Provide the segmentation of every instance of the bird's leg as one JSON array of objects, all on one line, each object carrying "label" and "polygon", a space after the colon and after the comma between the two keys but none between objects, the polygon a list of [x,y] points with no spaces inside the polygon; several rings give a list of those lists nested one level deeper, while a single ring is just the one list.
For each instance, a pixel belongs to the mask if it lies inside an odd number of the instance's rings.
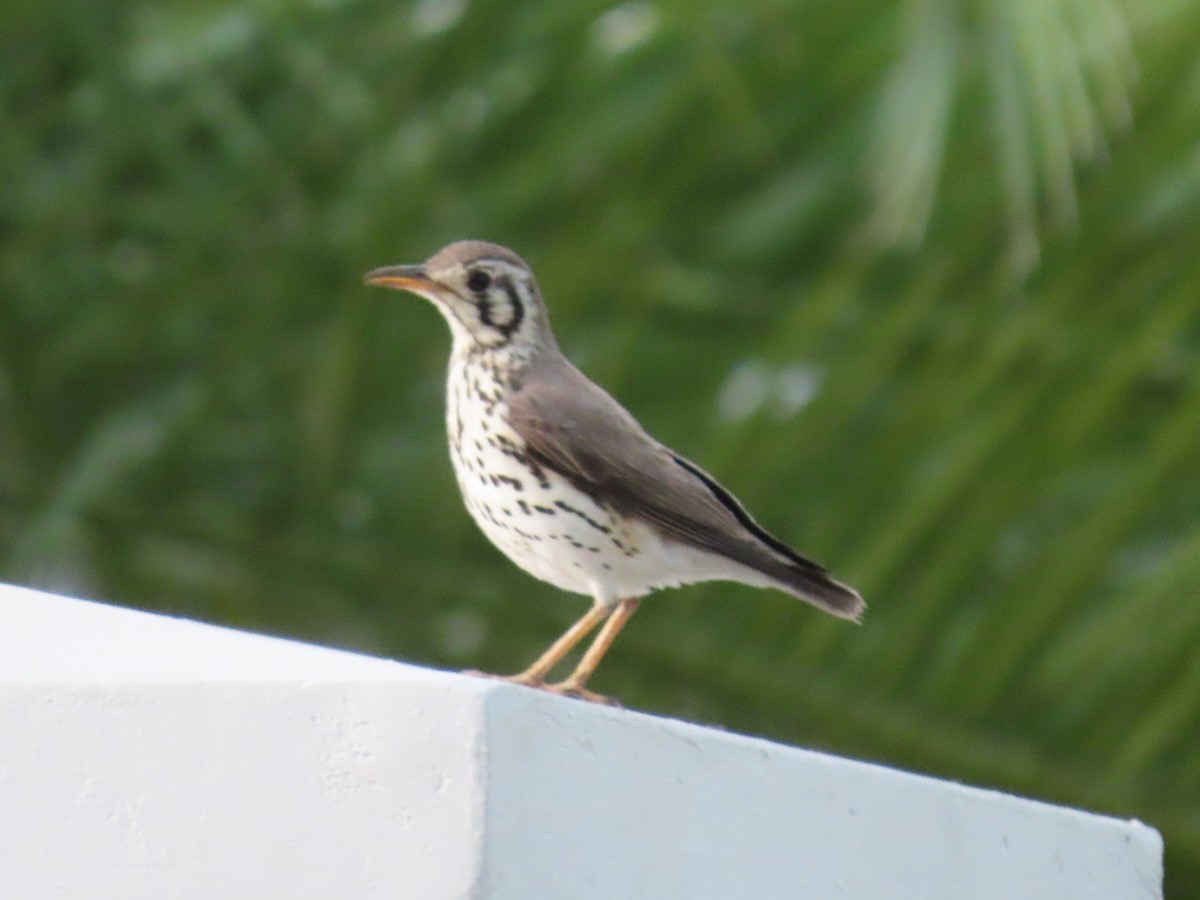
[{"label": "bird's leg", "polygon": [[546,687],[553,692],[581,699],[612,705],[619,705],[608,697],[586,690],[585,685],[610,647],[617,635],[637,609],[640,601],[636,598],[628,598],[620,602],[574,670],[564,681]]},{"label": "bird's leg", "polygon": [[611,608],[596,604],[555,641],[545,652],[526,669],[518,674],[510,676],[500,676],[505,680],[532,687],[544,687],[544,678],[554,667],[611,613]]}]

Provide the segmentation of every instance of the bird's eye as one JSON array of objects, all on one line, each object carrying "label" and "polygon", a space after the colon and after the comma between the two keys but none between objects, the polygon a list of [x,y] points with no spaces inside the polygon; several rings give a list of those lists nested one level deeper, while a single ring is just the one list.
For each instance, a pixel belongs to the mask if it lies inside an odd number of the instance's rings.
[{"label": "bird's eye", "polygon": [[478,293],[487,289],[491,283],[491,276],[485,271],[481,269],[475,269],[469,273],[466,284],[471,291]]}]

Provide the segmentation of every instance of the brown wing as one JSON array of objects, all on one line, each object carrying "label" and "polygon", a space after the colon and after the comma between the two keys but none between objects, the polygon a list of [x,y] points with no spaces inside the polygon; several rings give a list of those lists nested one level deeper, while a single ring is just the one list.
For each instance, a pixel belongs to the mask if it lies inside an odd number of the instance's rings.
[{"label": "brown wing", "polygon": [[537,462],[558,473],[621,514],[638,517],[658,528],[664,536],[718,554],[768,576],[782,588],[840,617],[858,620],[866,606],[857,592],[835,580],[825,568],[801,556],[760,527],[735,498],[702,469],[651,438],[625,409],[560,356],[546,369],[534,373],[508,403],[512,424]]}]

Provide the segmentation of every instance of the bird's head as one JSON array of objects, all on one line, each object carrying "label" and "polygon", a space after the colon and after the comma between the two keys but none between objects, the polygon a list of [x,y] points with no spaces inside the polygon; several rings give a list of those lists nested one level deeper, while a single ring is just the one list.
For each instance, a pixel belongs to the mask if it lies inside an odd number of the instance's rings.
[{"label": "bird's head", "polygon": [[517,255],[504,247],[480,241],[460,241],[446,246],[422,264],[387,266],[373,270],[364,277],[366,283],[410,292],[431,300],[449,323],[454,336],[456,350],[486,350],[510,347],[531,350],[547,345],[552,346],[554,341],[536,281],[528,265]]}]

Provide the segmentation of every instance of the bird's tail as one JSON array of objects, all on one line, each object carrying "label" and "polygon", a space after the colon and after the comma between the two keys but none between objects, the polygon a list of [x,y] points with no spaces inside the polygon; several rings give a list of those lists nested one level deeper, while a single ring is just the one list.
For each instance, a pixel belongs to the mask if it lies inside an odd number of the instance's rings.
[{"label": "bird's tail", "polygon": [[764,573],[788,592],[838,617],[860,623],[866,609],[866,603],[857,591],[834,578],[831,573],[819,565],[798,556],[777,567],[771,566],[772,571]]},{"label": "bird's tail", "polygon": [[837,617],[860,622],[866,609],[865,601],[858,592],[835,579],[827,569],[802,555],[767,531],[754,520],[736,498],[700,467],[676,454],[672,454],[676,463],[700,480],[746,532],[746,540],[734,539],[708,543],[708,547],[764,576],[773,586],[792,594]]}]

